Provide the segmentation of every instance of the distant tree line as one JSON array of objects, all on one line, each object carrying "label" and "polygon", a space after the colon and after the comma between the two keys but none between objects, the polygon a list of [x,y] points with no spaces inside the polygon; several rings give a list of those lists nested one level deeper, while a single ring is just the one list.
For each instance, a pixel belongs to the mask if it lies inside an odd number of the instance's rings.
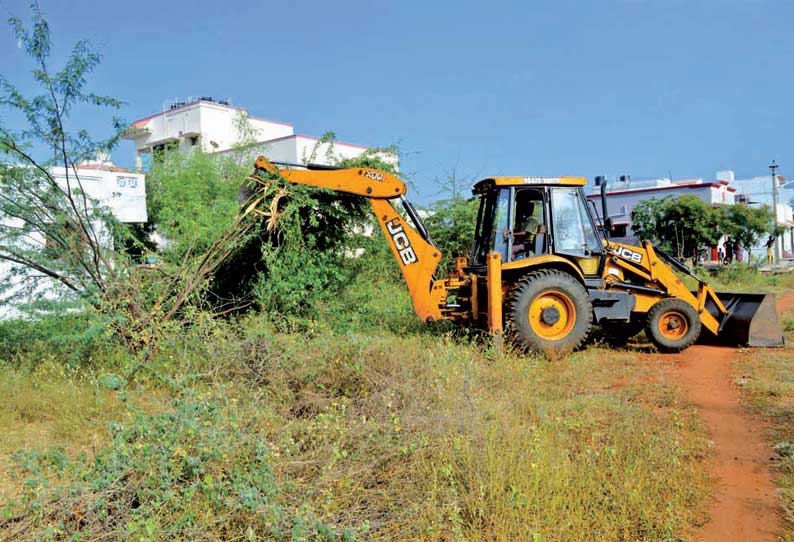
[{"label": "distant tree line", "polygon": [[684,195],[677,197],[655,198],[640,202],[632,211],[632,230],[639,238],[649,240],[681,258],[696,257],[701,249],[716,246],[725,235],[734,242],[748,249],[758,244],[764,237],[773,233],[773,216],[769,207],[752,208],[745,204],[727,205],[710,205],[695,195]]}]

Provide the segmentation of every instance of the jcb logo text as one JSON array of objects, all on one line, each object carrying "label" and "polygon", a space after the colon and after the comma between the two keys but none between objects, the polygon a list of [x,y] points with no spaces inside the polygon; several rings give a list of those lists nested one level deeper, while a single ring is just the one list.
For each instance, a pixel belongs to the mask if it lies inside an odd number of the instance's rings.
[{"label": "jcb logo text", "polygon": [[618,247],[612,252],[616,255],[629,260],[636,263],[641,263],[642,259],[642,255],[639,253],[628,249],[624,247]]},{"label": "jcb logo text", "polygon": [[418,261],[418,259],[400,222],[399,218],[395,218],[386,223],[387,230],[398,252],[401,260],[404,265],[409,265]]}]

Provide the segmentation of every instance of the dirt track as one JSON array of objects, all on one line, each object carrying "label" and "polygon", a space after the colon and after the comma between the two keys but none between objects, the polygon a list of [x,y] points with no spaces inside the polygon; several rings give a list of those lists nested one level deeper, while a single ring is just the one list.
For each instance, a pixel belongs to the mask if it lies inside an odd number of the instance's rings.
[{"label": "dirt track", "polygon": [[755,541],[760,542],[776,540],[778,502],[775,492],[775,486],[769,470],[771,451],[765,440],[765,426],[762,421],[752,418],[741,405],[740,393],[732,377],[731,364],[737,357],[736,349],[697,345],[681,353],[677,374],[705,423],[714,444],[714,452],[709,470],[716,479],[715,493],[709,512],[710,520],[695,535],[695,539],[704,542]]},{"label": "dirt track", "polygon": [[[776,541],[779,504],[769,467],[772,453],[765,439],[766,427],[762,420],[750,416],[741,404],[740,392],[734,381],[731,365],[737,358],[736,349],[697,345],[682,353],[678,365],[678,376],[705,423],[714,443],[715,452],[711,460],[711,473],[716,479],[716,490],[709,512],[710,520],[695,535],[695,539],[702,542],[755,541]],[[778,298],[778,313],[781,317],[794,315],[794,292],[787,292]]]}]

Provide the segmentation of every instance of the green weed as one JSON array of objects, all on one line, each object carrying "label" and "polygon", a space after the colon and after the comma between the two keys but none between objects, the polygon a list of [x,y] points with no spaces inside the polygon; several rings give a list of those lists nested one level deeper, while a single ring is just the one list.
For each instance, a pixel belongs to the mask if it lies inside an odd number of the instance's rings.
[{"label": "green weed", "polygon": [[340,540],[333,530],[323,525],[309,512],[292,513],[279,504],[280,489],[271,467],[269,446],[263,436],[247,428],[225,401],[189,394],[173,400],[168,408],[156,414],[130,407],[125,421],[111,424],[112,441],[90,459],[84,455],[71,458],[60,450],[18,452],[13,456],[14,472],[25,488],[22,498],[5,506],[2,514],[15,522],[4,532],[12,539],[31,538],[42,540],[86,540],[112,536],[122,540],[194,540],[204,538],[211,532],[214,539]]}]

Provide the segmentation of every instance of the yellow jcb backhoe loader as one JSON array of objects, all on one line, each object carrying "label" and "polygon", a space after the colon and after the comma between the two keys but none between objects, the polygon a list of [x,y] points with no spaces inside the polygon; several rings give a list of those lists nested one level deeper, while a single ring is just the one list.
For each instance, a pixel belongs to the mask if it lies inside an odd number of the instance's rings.
[{"label": "yellow jcb backhoe loader", "polygon": [[[604,327],[607,337],[625,339],[643,330],[661,352],[678,352],[692,345],[702,335],[737,345],[782,346],[783,338],[772,295],[720,293],[690,272],[685,266],[645,240],[640,248],[613,242],[597,226],[584,194],[585,177],[492,177],[477,182],[472,191],[481,199],[470,256],[457,258],[456,270],[446,277],[435,276],[442,255],[431,239],[413,205],[405,198],[406,184],[388,172],[365,167],[346,169],[281,169],[263,157],[257,158],[251,179],[266,184],[267,174],[279,176],[287,182],[323,188],[367,198],[406,281],[416,314],[422,321],[453,320],[501,334],[505,328],[519,347],[551,354],[568,353],[583,344],[593,323]],[[695,278],[698,289],[690,291],[672,269]],[[392,205],[399,199],[407,220]]]}]

